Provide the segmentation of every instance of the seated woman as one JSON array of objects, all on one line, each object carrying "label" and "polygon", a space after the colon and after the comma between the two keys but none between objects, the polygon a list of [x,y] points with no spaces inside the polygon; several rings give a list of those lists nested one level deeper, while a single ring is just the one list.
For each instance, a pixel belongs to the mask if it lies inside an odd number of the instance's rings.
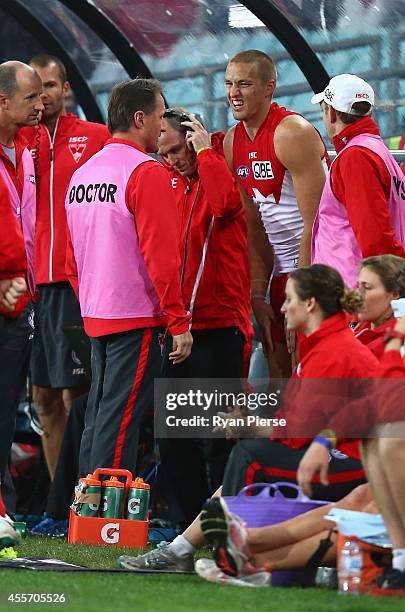
[{"label": "seated woman", "polygon": [[[235,495],[244,486],[257,482],[297,481],[297,468],[316,431],[315,422],[312,435],[309,421],[320,415],[327,405],[331,411],[335,408],[328,397],[338,388],[349,394],[342,381],[346,379],[348,386],[353,379],[368,378],[379,363],[372,353],[355,338],[347,322],[346,312],[352,314],[360,309],[362,301],[357,293],[344,287],[343,281],[338,272],[327,266],[318,264],[298,269],[290,274],[286,290],[286,300],[283,307],[288,329],[302,331],[299,343],[300,364],[287,386],[286,397],[283,408],[275,416],[287,418],[289,434],[278,428],[277,437],[241,440],[232,451],[225,470],[223,485],[223,495]],[[318,481],[314,483],[313,498],[328,501],[337,501],[349,493],[353,488],[365,482],[365,475],[361,464],[358,440],[348,440],[331,453],[329,468],[329,487],[325,486]]]},{"label": "seated woman", "polygon": [[[387,356],[384,352],[386,342],[385,337],[396,323],[391,306],[391,300],[405,297],[405,260],[396,256],[388,254],[386,255],[369,257],[362,261],[359,276],[358,285],[359,291],[363,298],[363,303],[358,313],[359,324],[353,329],[357,338],[370,349],[377,358],[387,360]],[[329,453],[318,444],[314,442],[305,454],[301,461],[297,478],[304,491],[311,496],[315,496],[317,484],[312,482],[314,473],[320,472],[320,481],[327,482],[326,476],[329,462]],[[376,417],[372,410],[364,421],[361,428],[365,434],[372,429]],[[384,390],[388,386],[386,394],[392,386],[392,383],[383,383],[379,382],[379,392],[384,398]],[[361,416],[358,411],[353,421],[359,422]],[[380,378],[386,378],[385,372],[376,375]],[[383,421],[389,422],[388,414],[385,414]],[[361,406],[356,409],[361,411]]]},{"label": "seated woman", "polygon": [[372,351],[379,360],[384,352],[384,334],[395,325],[396,321],[391,306],[391,300],[405,297],[405,259],[389,254],[379,256],[368,257],[362,261],[358,283],[359,291],[363,298],[363,304],[358,313],[359,324],[354,329],[355,336]]}]

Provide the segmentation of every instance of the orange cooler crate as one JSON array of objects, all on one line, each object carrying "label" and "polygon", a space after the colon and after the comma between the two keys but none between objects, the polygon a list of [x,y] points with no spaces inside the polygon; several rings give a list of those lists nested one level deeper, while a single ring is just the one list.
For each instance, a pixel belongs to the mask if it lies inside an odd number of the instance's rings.
[{"label": "orange cooler crate", "polygon": [[[105,545],[136,548],[145,548],[147,545],[149,521],[130,520],[122,518],[114,518],[92,517],[79,516],[71,510],[70,513],[68,537],[68,543],[75,544],[81,543],[95,545]],[[132,474],[126,470],[116,470],[105,468],[99,468],[95,471],[94,475],[104,474],[118,476],[125,476],[127,480],[125,499],[126,500],[128,486],[132,479]]]}]

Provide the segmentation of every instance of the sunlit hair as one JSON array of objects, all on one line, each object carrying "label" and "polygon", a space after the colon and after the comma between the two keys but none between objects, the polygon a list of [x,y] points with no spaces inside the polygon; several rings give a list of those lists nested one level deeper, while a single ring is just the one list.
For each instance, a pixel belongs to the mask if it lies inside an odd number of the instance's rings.
[{"label": "sunlit hair", "polygon": [[339,272],[333,268],[322,264],[315,264],[311,266],[302,267],[290,273],[289,276],[294,282],[295,291],[301,300],[315,298],[322,310],[326,318],[330,317],[340,312],[345,311],[351,314],[358,312],[363,303],[363,299],[358,291],[346,287],[342,278]]},{"label": "sunlit hair", "polygon": [[62,85],[67,81],[67,72],[65,66],[61,60],[57,57],[50,54],[43,53],[33,57],[29,63],[30,65],[37,66],[41,68],[46,68],[53,63],[58,67],[59,75]]},{"label": "sunlit hair", "polygon": [[147,115],[151,114],[156,110],[157,104],[157,96],[162,92],[160,82],[154,79],[138,78],[124,81],[114,86],[111,93],[108,105],[108,128],[111,133],[122,132],[127,132],[132,124],[135,112],[142,111]]},{"label": "sunlit hair", "polygon": [[391,254],[386,254],[384,255],[368,257],[361,262],[361,268],[370,268],[379,278],[385,289],[389,293],[393,293],[398,292],[399,297],[405,297],[405,259]]},{"label": "sunlit hair", "polygon": [[229,63],[256,63],[258,68],[259,75],[263,83],[277,79],[277,71],[272,58],[264,52],[257,50],[247,50],[236,54],[235,56],[230,59]]},{"label": "sunlit hair", "polygon": [[8,61],[7,63],[0,65],[0,91],[4,96],[12,97],[15,93],[17,89],[17,78],[18,66]]}]

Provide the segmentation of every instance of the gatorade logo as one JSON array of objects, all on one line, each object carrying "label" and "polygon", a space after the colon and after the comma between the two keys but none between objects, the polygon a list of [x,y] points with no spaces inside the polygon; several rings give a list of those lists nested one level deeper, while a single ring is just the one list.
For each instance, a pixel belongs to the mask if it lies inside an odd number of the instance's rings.
[{"label": "gatorade logo", "polygon": [[119,531],[120,527],[119,523],[106,523],[101,530],[101,538],[105,543],[110,544],[115,544],[119,542]]},{"label": "gatorade logo", "polygon": [[270,161],[256,161],[252,163],[252,168],[255,180],[266,180],[273,179],[274,177],[272,166]]},{"label": "gatorade logo", "polygon": [[141,499],[139,498],[133,498],[129,501],[128,506],[128,512],[132,514],[138,514],[140,511],[140,507]]}]

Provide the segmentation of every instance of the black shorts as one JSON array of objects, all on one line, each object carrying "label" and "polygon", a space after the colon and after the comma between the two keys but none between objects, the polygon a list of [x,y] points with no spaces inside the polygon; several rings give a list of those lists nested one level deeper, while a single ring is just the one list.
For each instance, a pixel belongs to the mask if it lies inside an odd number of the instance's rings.
[{"label": "black shorts", "polygon": [[57,389],[73,388],[85,384],[88,380],[82,363],[70,344],[64,330],[67,326],[83,324],[78,301],[69,283],[63,282],[39,286],[39,298],[34,307],[34,337],[31,360],[31,375],[33,384],[40,387],[49,387]]},{"label": "black shorts", "polygon": [[[308,447],[298,449],[292,448],[278,441],[262,438],[242,440],[235,445],[229,458],[224,475],[222,495],[235,495],[245,486],[256,483],[273,483],[282,481],[296,484],[298,466]],[[313,499],[335,502],[344,497],[357,486],[366,482],[366,478],[363,467],[360,461],[349,457],[336,450],[332,450],[330,454],[329,472],[328,476],[329,486],[320,485],[319,476],[315,477],[313,487]]]}]

